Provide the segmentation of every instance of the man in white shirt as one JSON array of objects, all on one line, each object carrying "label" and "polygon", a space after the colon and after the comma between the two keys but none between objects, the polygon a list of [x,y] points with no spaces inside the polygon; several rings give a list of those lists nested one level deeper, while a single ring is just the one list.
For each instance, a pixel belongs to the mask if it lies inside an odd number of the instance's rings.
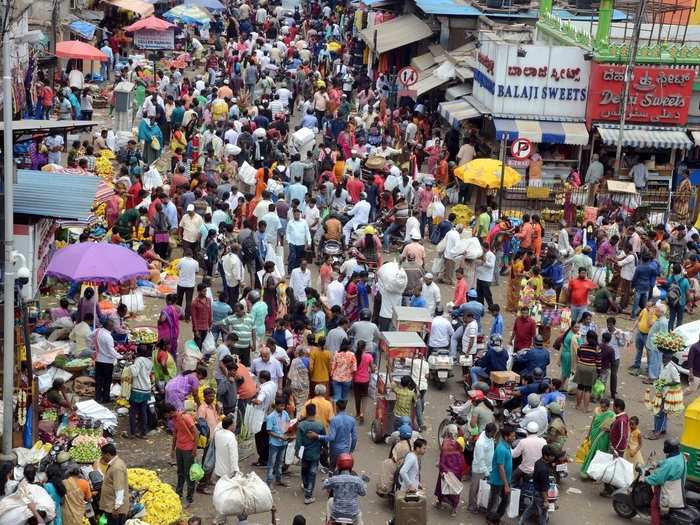
[{"label": "man in white shirt", "polygon": [[479,302],[484,303],[484,300],[490,309],[493,304],[493,300],[491,290],[491,286],[494,276],[494,272],[496,264],[496,257],[494,253],[490,248],[489,242],[482,242],[484,253],[481,258],[477,263],[476,270],[476,289]]},{"label": "man in white shirt", "polygon": [[194,204],[189,204],[186,209],[186,213],[181,219],[179,225],[179,235],[182,240],[183,250],[188,247],[190,250],[192,255],[194,255],[198,252],[201,234],[201,227],[204,223],[203,218],[196,213]]},{"label": "man in white shirt", "polygon": [[333,281],[330,282],[327,288],[326,293],[328,303],[329,307],[338,306],[342,308],[344,303],[345,295],[345,287],[341,279],[341,275],[334,273],[333,277]]},{"label": "man in white shirt", "polygon": [[458,162],[458,165],[461,166],[471,161],[474,157],[476,153],[475,149],[471,143],[469,138],[461,147],[458,152],[456,157]]},{"label": "man in white shirt", "polygon": [[435,316],[432,320],[430,333],[428,342],[429,352],[433,351],[440,348],[449,348],[452,335],[454,334],[454,329],[451,322],[443,314],[443,309],[440,305],[435,308]]},{"label": "man in white shirt", "polygon": [[178,275],[177,292],[177,304],[182,306],[183,297],[185,300],[185,307],[184,318],[186,322],[190,320],[192,298],[196,282],[196,276],[199,269],[199,264],[196,260],[192,258],[192,252],[187,246],[183,250],[183,256],[177,264]]},{"label": "man in white shirt", "polygon": [[420,226],[420,211],[415,208],[412,214],[407,220],[405,227],[405,231],[404,242],[406,243],[411,242],[414,233],[417,234],[418,238],[422,238]]},{"label": "man in white shirt", "polygon": [[367,194],[363,191],[360,195],[360,199],[348,213],[352,218],[347,222],[343,228],[343,232],[346,246],[350,245],[351,234],[356,227],[369,223],[369,217],[371,209],[371,205],[367,200]]},{"label": "man in white shirt", "polygon": [[618,258],[616,262],[620,269],[620,278],[621,278],[619,291],[620,299],[620,310],[625,310],[629,303],[632,282],[636,268],[637,262],[637,258],[632,250],[630,245],[623,246],[623,253]]},{"label": "man in white shirt", "polygon": [[310,198],[308,204],[303,213],[304,218],[308,224],[312,239],[315,237],[315,234],[320,223],[320,211],[316,204],[317,204],[316,198]]},{"label": "man in white shirt", "polygon": [[540,394],[530,393],[527,398],[527,405],[523,410],[524,416],[520,423],[520,427],[527,429],[528,424],[533,422],[539,426],[535,433],[539,436],[542,436],[546,431],[549,423],[548,416],[548,410],[541,402]]},{"label": "man in white shirt", "polygon": [[426,302],[429,311],[431,315],[435,312],[436,308],[441,302],[441,294],[439,286],[434,282],[432,273],[426,273],[423,278],[422,291],[421,293]]},{"label": "man in white shirt", "polygon": [[111,333],[114,327],[114,321],[109,317],[104,323],[102,328],[98,328],[93,335],[95,354],[95,400],[99,403],[106,403],[110,402],[110,390],[114,365],[119,358],[123,357],[114,349],[114,341]]},{"label": "man in white shirt", "polygon": [[237,246],[234,246],[231,251],[225,254],[222,259],[222,266],[224,274],[225,284],[225,290],[227,293],[227,301],[229,305],[233,305],[238,301],[239,287],[244,278],[244,271],[243,264],[238,253],[241,249]]},{"label": "man in white shirt", "polygon": [[271,245],[274,249],[279,244],[280,232],[282,225],[280,218],[276,211],[276,207],[274,203],[270,203],[267,208],[268,211],[262,216],[261,220],[265,222],[267,226],[265,231],[267,243]]},{"label": "man in white shirt", "polygon": [[82,91],[84,87],[84,73],[74,66],[69,73],[68,78],[69,88],[76,88]]},{"label": "man in white shirt", "polygon": [[445,236],[445,251],[443,252],[444,264],[443,272],[440,280],[444,283],[450,285],[454,284],[454,273],[457,261],[463,254],[459,245],[459,243],[464,226],[461,224],[457,224],[453,229],[449,230]]},{"label": "man in white shirt", "polygon": [[464,316],[464,329],[462,337],[462,352],[466,355],[475,355],[477,348],[478,324],[472,312],[466,312]]},{"label": "man in white shirt", "polygon": [[311,272],[308,268],[308,265],[306,259],[301,259],[299,267],[293,269],[290,275],[290,284],[296,301],[305,302],[307,298],[305,290],[307,287],[311,287]]},{"label": "man in white shirt", "polygon": [[487,479],[491,471],[495,445],[494,439],[497,431],[497,426],[493,423],[488,423],[483,431],[479,436],[475,444],[472,464],[468,506],[468,510],[473,513],[478,513],[477,499],[480,482],[483,479]]},{"label": "man in white shirt", "polygon": [[519,486],[519,481],[524,476],[532,476],[534,470],[535,462],[542,457],[542,448],[547,444],[546,440],[538,435],[539,430],[539,426],[535,421],[530,421],[527,425],[526,429],[528,434],[526,438],[521,439],[517,446],[512,450],[512,458],[522,457],[521,464],[513,471],[512,480],[513,486]]}]

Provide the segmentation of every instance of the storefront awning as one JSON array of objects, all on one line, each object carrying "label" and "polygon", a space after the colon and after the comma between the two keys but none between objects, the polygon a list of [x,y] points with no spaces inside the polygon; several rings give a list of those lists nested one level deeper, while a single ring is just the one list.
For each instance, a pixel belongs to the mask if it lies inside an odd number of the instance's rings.
[{"label": "storefront awning", "polygon": [[452,127],[459,127],[462,121],[474,118],[480,117],[481,113],[468,102],[462,98],[447,102],[443,102],[439,104],[439,113]]},{"label": "storefront awning", "polygon": [[472,86],[467,84],[459,84],[448,88],[445,92],[445,97],[447,101],[452,101],[472,93]]},{"label": "storefront awning", "polygon": [[374,51],[375,41],[375,32],[376,34],[376,52],[380,54],[421,40],[426,38],[432,36],[432,29],[424,22],[414,15],[404,15],[369,28],[362,30],[361,35],[367,46]]},{"label": "storefront awning", "polygon": [[142,16],[150,16],[154,14],[154,9],[153,5],[141,0],[105,0],[105,2],[109,4],[125,10],[133,12]]},{"label": "storefront awning", "polygon": [[15,213],[52,218],[75,219],[85,219],[89,217],[98,187],[101,181],[99,177],[91,175],[74,175],[27,170],[18,170],[13,196]]},{"label": "storefront awning", "polygon": [[[693,146],[693,142],[688,138],[685,128],[657,128],[645,126],[636,126],[632,127],[626,127],[623,131],[622,145],[634,147],[646,147],[670,149],[689,149]],[[619,138],[619,126],[611,125],[597,126],[598,131],[604,144],[613,145],[617,145]]]},{"label": "storefront awning", "polygon": [[555,144],[586,145],[589,140],[589,135],[584,123],[564,122],[558,122],[495,118],[494,123],[496,130],[496,139],[501,140],[505,135],[510,142],[519,138],[526,138],[536,143]]}]

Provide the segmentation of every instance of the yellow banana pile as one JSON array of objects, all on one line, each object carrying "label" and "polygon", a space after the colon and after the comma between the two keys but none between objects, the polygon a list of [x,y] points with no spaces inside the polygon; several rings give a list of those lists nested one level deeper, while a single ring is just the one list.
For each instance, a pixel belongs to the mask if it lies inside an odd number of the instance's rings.
[{"label": "yellow banana pile", "polygon": [[112,162],[107,156],[101,156],[96,159],[95,171],[97,175],[105,181],[111,185],[113,182],[113,175],[114,171],[113,167]]},{"label": "yellow banana pile", "polygon": [[466,205],[462,204],[458,204],[454,206],[448,211],[455,213],[456,217],[456,224],[461,224],[468,227],[470,223],[474,214],[473,209]]},{"label": "yellow banana pile", "polygon": [[128,481],[131,488],[140,491],[147,490],[141,498],[141,503],[145,506],[146,514],[143,521],[150,525],[170,525],[181,518],[182,510],[180,499],[173,489],[170,485],[162,482],[154,471],[146,469],[136,468],[132,468],[128,470]]}]

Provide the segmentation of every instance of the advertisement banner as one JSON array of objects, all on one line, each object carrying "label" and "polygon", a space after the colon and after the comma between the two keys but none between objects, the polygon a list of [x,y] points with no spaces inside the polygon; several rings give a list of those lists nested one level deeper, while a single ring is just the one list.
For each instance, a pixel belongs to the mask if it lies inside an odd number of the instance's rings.
[{"label": "advertisement banner", "polygon": [[[677,69],[668,67],[637,66],[633,68],[626,114],[626,121],[632,123],[681,126],[686,124],[691,104],[692,91],[695,74],[693,69]],[[589,97],[586,117],[588,122],[603,121],[619,122],[621,117],[621,100],[623,95],[625,82],[625,65],[592,64],[589,88]]]},{"label": "advertisement banner", "polygon": [[162,31],[148,30],[141,30],[134,32],[134,46],[139,49],[146,50],[169,50],[174,49],[174,29]]},{"label": "advertisement banner", "polygon": [[526,45],[509,45],[485,35],[478,50],[477,65],[474,74],[473,96],[495,114],[519,115],[537,117],[584,119],[588,94],[588,78],[590,70],[590,61],[585,60],[583,48],[566,46]]}]

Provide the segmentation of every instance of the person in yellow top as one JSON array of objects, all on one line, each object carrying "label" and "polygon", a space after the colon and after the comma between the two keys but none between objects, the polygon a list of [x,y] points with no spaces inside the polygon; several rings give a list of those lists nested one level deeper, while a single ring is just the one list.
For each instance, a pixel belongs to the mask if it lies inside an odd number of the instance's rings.
[{"label": "person in yellow top", "polygon": [[630,374],[635,375],[640,374],[641,360],[649,331],[656,320],[656,314],[654,306],[654,301],[649,300],[646,304],[645,308],[642,309],[635,322],[632,331],[636,329],[635,340],[636,353],[634,363],[628,370]]},{"label": "person in yellow top", "polygon": [[325,338],[320,338],[317,343],[317,346],[310,347],[309,362],[310,388],[310,395],[314,394],[316,385],[325,385],[327,393],[330,386],[330,376],[332,356],[330,351],[325,348]]},{"label": "person in yellow top", "polygon": [[211,102],[211,109],[212,119],[215,121],[222,121],[227,119],[229,109],[228,104],[222,97],[218,97]]},{"label": "person in yellow top", "polygon": [[316,407],[316,419],[323,424],[326,432],[328,432],[331,418],[335,415],[333,403],[327,399],[328,391],[326,386],[321,384],[315,385],[314,396],[305,403],[301,411],[301,416],[302,418],[306,417],[306,406],[313,403]]},{"label": "person in yellow top", "polygon": [[639,428],[639,420],[637,416],[632,416],[629,420],[630,433],[627,447],[624,453],[624,459],[636,465],[644,465],[644,458],[641,451],[643,440],[641,432]]}]

